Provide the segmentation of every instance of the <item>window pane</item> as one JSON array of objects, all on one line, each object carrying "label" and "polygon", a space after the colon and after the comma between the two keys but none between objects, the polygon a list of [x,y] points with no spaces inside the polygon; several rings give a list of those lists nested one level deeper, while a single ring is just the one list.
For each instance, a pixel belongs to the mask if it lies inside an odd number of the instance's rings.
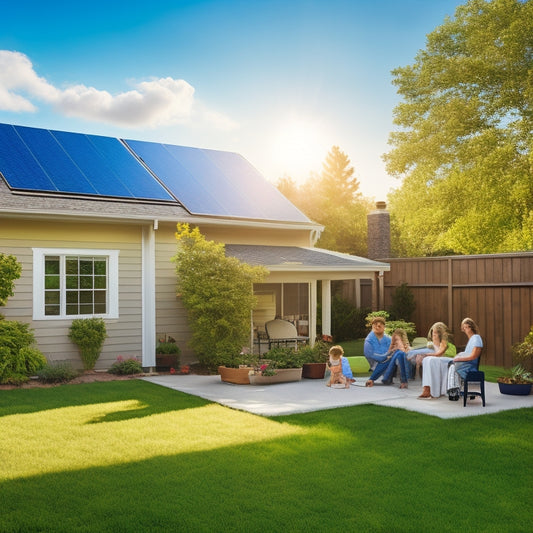
[{"label": "window pane", "polygon": [[57,306],[60,302],[60,292],[58,291],[46,291],[45,294],[45,305],[53,304],[57,304]]},{"label": "window pane", "polygon": [[57,256],[48,256],[46,257],[45,258],[45,274],[47,275],[52,274],[56,274],[58,275],[60,271],[60,266],[59,257]]},{"label": "window pane", "polygon": [[80,276],[79,281],[80,279],[80,289],[92,289],[93,287],[93,277],[91,276]]},{"label": "window pane", "polygon": [[65,263],[66,273],[67,274],[73,275],[77,275],[78,273],[78,258],[67,258]]},{"label": "window pane", "polygon": [[106,275],[107,271],[106,267],[107,263],[105,260],[95,260],[94,265],[94,274],[97,275]]},{"label": "window pane", "polygon": [[49,275],[45,276],[45,289],[59,289],[60,287],[60,277],[55,275],[53,275],[47,276]]},{"label": "window pane", "polygon": [[78,289],[78,276],[68,275],[70,276],[66,276],[66,289]]},{"label": "window pane", "polygon": [[84,305],[80,305],[80,313],[83,314],[93,314],[93,308],[92,304],[82,304]]},{"label": "window pane", "polygon": [[94,301],[97,303],[101,303],[105,304],[106,302],[106,291],[95,291],[94,294]]},{"label": "window pane", "polygon": [[93,260],[92,258],[90,259],[81,259],[80,262],[80,274],[83,275],[92,275],[93,273]]},{"label": "window pane", "polygon": [[91,303],[92,305],[93,299],[93,293],[90,291],[82,291],[84,292],[80,292],[80,303]]},{"label": "window pane", "polygon": [[105,314],[106,312],[106,308],[105,304],[95,304],[94,309],[94,313],[97,314]]},{"label": "window pane", "polygon": [[106,282],[107,280],[105,276],[98,276],[94,278],[94,288],[103,289],[107,288],[106,287]]},{"label": "window pane", "polygon": [[78,291],[66,291],[66,302],[69,304],[77,304],[78,302]]},{"label": "window pane", "polygon": [[48,316],[59,316],[60,314],[60,306],[58,305],[45,305],[45,315]]},{"label": "window pane", "polygon": [[69,303],[66,307],[66,314],[69,315],[77,315],[79,314],[78,309],[78,305],[70,304]]}]

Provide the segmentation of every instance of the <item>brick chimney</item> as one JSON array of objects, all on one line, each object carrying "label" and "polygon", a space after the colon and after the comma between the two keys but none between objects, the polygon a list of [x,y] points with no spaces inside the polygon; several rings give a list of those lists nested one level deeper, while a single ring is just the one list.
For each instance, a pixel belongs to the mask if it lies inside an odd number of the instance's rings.
[{"label": "brick chimney", "polygon": [[386,202],[379,200],[376,204],[376,209],[372,211],[367,215],[368,237],[368,258],[374,260],[390,258],[390,217],[389,213],[386,209]]}]

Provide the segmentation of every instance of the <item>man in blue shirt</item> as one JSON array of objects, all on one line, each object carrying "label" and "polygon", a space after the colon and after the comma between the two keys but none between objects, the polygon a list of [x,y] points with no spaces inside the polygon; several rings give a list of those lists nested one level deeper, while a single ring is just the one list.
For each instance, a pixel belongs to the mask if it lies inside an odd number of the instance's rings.
[{"label": "man in blue shirt", "polygon": [[382,365],[384,370],[389,363],[386,354],[390,347],[391,341],[391,337],[385,334],[385,318],[378,316],[373,318],[372,323],[372,330],[367,336],[364,343],[364,355],[369,363],[371,371],[380,370],[382,369],[377,366]]}]

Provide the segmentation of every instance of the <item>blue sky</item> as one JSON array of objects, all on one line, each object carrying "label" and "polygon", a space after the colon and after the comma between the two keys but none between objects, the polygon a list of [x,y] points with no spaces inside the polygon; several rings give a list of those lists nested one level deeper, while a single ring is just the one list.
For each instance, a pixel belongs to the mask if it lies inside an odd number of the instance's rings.
[{"label": "blue sky", "polygon": [[392,110],[399,100],[391,83],[391,69],[413,63],[417,51],[425,47],[425,38],[464,2],[456,0],[298,0],[140,1],[45,2],[40,1],[7,2],[2,7],[2,29],[0,33],[0,122],[240,152],[272,182],[286,174],[301,182],[312,172],[319,172],[329,149],[336,144],[349,156],[365,196],[385,201],[387,192],[400,182],[387,176],[380,156],[388,150],[387,141],[392,125]]}]

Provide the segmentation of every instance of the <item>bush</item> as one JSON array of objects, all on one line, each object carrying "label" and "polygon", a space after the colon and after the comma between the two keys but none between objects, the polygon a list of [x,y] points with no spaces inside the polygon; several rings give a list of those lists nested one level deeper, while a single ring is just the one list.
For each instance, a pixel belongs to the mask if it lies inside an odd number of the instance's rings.
[{"label": "bush", "polygon": [[0,383],[20,384],[28,380],[29,376],[32,375],[46,365],[46,359],[42,353],[37,349],[32,347],[34,340],[33,332],[29,330],[29,325],[21,322],[4,320],[0,320]]},{"label": "bush", "polygon": [[407,334],[410,343],[417,335],[415,323],[398,320],[396,321],[392,321],[386,322],[385,331],[386,334],[391,335],[394,330],[399,329],[403,329]]},{"label": "bush", "polygon": [[40,369],[37,373],[38,380],[44,383],[61,383],[70,381],[80,374],[73,368],[70,362],[56,362],[45,365],[42,369]]},{"label": "bush", "polygon": [[156,353],[161,354],[174,354],[178,355],[182,352],[181,351],[178,345],[174,342],[167,341],[165,342],[159,342],[156,347]]},{"label": "bush", "polygon": [[397,287],[392,294],[392,304],[390,307],[390,311],[391,317],[395,320],[400,320],[409,321],[416,308],[416,304],[413,293],[407,283],[403,283]]},{"label": "bush", "polygon": [[335,295],[332,301],[332,311],[331,324],[333,337],[338,342],[360,338],[366,336],[365,325],[365,317],[369,310],[358,308],[347,300]]},{"label": "bush", "polygon": [[298,352],[302,359],[304,363],[326,363],[328,360],[328,354],[331,344],[323,341],[317,341],[312,347],[307,345],[299,348]]},{"label": "bush", "polygon": [[85,370],[92,370],[99,356],[104,342],[107,337],[106,328],[105,324],[102,318],[90,318],[86,319],[74,319],[69,331],[69,338],[78,346],[83,364]]},{"label": "bush", "polygon": [[305,360],[305,353],[300,350],[296,351],[293,347],[274,347],[263,355],[263,359],[270,361],[275,368],[279,369],[294,368],[298,368],[302,367]]},{"label": "bush", "polygon": [[109,369],[108,373],[119,375],[125,375],[138,374],[143,373],[143,370],[141,364],[137,359],[132,357],[125,359],[119,356]]}]

